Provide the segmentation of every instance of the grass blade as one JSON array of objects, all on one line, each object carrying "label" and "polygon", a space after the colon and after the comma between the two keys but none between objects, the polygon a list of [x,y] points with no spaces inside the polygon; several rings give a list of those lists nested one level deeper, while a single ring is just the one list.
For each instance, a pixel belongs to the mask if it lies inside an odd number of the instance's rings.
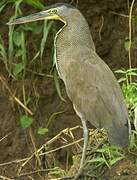
[{"label": "grass blade", "polygon": [[43,36],[42,41],[41,39],[40,52],[40,57],[42,61],[42,59],[44,50],[48,35],[51,28],[53,24],[53,21],[51,21],[47,23],[46,19],[44,22]]},{"label": "grass blade", "polygon": [[62,101],[66,102],[66,101],[63,97],[61,93],[59,81],[56,69],[54,69],[54,79],[55,85],[58,95]]},{"label": "grass blade", "polygon": [[39,1],[41,0],[25,0],[27,4],[28,4],[34,7],[35,8],[40,9],[38,10],[43,10],[44,9],[44,5]]}]

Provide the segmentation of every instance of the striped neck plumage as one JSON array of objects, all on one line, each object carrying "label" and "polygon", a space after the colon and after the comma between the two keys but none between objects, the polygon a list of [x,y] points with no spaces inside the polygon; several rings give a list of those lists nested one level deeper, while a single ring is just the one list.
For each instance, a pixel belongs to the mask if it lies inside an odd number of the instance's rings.
[{"label": "striped neck plumage", "polygon": [[58,66],[59,63],[57,57],[57,39],[59,35],[67,25],[67,22],[64,21],[64,25],[59,29],[55,36],[54,41],[54,53],[53,62],[53,66],[57,66],[56,67],[58,74],[60,77],[61,79],[61,73]]}]

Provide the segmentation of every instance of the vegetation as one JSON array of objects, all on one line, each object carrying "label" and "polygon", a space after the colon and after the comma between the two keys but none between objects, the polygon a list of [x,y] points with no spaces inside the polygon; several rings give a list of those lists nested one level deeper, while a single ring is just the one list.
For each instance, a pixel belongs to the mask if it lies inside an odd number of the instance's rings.
[{"label": "vegetation", "polygon": [[[23,82],[27,79],[29,75],[34,74],[32,75],[44,76],[43,70],[44,68],[43,62],[43,58],[44,50],[49,32],[54,31],[53,33],[55,34],[56,30],[55,26],[52,21],[48,22],[46,21],[43,23],[38,23],[36,22],[19,26],[17,27],[13,26],[9,26],[8,39],[8,47],[5,46],[4,41],[3,42],[1,35],[0,38],[0,58],[2,62],[5,66],[5,68],[9,77],[12,78],[12,81],[22,81],[22,89],[23,107],[25,111],[26,117],[23,122],[21,117],[25,115],[21,115],[20,119],[22,127],[26,126],[24,123],[28,124],[28,120],[30,125],[31,125],[32,120],[33,119],[28,116],[34,114],[30,111],[29,111],[27,107],[32,103],[37,102],[38,104],[38,97],[35,96],[33,100],[32,99],[27,93],[25,89],[25,85]],[[30,0],[26,0],[25,2],[22,0],[5,1],[3,0],[0,5],[1,8],[0,11],[2,13],[8,4],[12,8],[13,14],[8,20],[9,21],[18,17],[22,15],[23,14],[22,9],[21,7],[25,4],[27,4],[31,6],[40,10],[41,10],[45,7],[44,6],[41,1],[37,0],[36,1]],[[54,68],[52,64],[53,58],[51,58],[51,63],[49,73],[54,75],[55,86],[60,97],[63,100],[60,90],[59,82],[56,73],[54,69],[54,73],[50,72]],[[30,39],[28,39],[29,34],[32,34],[31,35]],[[40,39],[38,42],[38,37],[40,37]],[[31,48],[29,45],[31,42]],[[53,30],[52,29],[53,25],[54,25],[54,26]]]},{"label": "vegetation", "polygon": [[[18,118],[21,128],[29,131],[30,138],[34,147],[34,152],[27,158],[23,160],[18,171],[18,175],[21,176],[22,169],[35,157],[39,168],[41,164],[41,156],[49,154],[70,146],[74,145],[79,149],[79,143],[83,139],[77,140],[73,133],[82,127],[75,127],[70,129],[66,129],[62,131],[57,135],[51,139],[45,144],[38,148],[36,148],[34,139],[32,137],[32,126],[35,121],[34,116],[35,110],[37,109],[40,96],[36,91],[38,84],[34,86],[32,90],[29,89],[25,82],[29,79],[29,81],[37,82],[46,77],[54,81],[56,91],[61,100],[66,101],[63,97],[58,76],[54,67],[53,58],[53,46],[51,52],[50,64],[43,61],[43,57],[45,57],[47,52],[48,36],[50,34],[52,40],[57,30],[56,24],[52,21],[36,22],[18,26],[10,26],[7,35],[7,39],[4,39],[4,35],[0,33],[0,63],[3,67],[0,74],[0,81],[9,96],[17,106],[19,118]],[[131,39],[131,33],[129,30],[129,36],[128,41],[126,40],[124,46],[129,55],[129,69],[118,69],[116,72],[120,78],[118,80],[121,85],[129,111],[129,115],[132,125],[132,130],[131,141],[129,147],[129,153],[134,154],[136,159],[137,154],[135,152],[137,149],[137,132],[134,126],[134,110],[137,106],[137,85],[136,80],[137,72],[137,68],[132,68],[131,51],[133,47],[131,45],[136,45],[136,39],[132,44]],[[89,163],[93,163],[95,168],[106,166],[107,168],[111,168],[118,161],[125,158],[125,155],[123,150],[116,147],[110,147],[106,139],[106,135],[101,131],[91,130],[91,140],[98,131],[98,134],[95,141],[90,144],[94,147],[94,155],[88,161]],[[1,0],[0,5],[0,14],[7,10],[7,6],[11,8],[9,15],[6,20],[9,21],[25,14],[25,7],[29,7],[31,10],[30,14],[36,11],[44,9],[44,0]],[[48,132],[48,128],[56,116],[57,116],[65,111],[58,112],[55,112],[49,117],[48,124],[43,127],[37,127],[37,135],[47,136]],[[57,166],[56,160],[54,159],[53,168],[49,170],[49,176],[59,177],[70,174],[67,170],[65,171]],[[64,145],[61,146],[50,151],[48,147],[56,141],[63,141]],[[14,91],[11,84],[15,84],[20,81],[20,88],[19,92]],[[133,23],[136,23],[137,16],[133,16]],[[132,21],[132,10],[130,7],[130,18]],[[3,27],[5,24],[5,20],[3,23]],[[41,172],[38,168],[37,172]],[[105,144],[103,145],[104,140],[105,138]]]}]

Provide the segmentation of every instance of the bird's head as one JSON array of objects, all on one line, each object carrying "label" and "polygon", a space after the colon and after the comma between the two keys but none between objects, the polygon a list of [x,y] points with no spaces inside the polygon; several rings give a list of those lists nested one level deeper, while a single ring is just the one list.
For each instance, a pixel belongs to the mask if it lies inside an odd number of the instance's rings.
[{"label": "bird's head", "polygon": [[66,18],[70,13],[72,9],[77,9],[71,5],[64,3],[57,3],[55,4],[54,4],[45,8],[46,9],[42,11],[25,17],[23,17],[13,20],[12,21],[7,23],[9,25],[17,24],[21,24],[35,21],[44,20],[57,20],[61,21],[66,24],[67,22]]}]

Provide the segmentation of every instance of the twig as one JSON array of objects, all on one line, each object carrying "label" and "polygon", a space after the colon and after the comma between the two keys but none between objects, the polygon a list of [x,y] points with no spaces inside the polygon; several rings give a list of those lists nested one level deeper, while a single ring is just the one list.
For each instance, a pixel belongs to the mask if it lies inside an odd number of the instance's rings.
[{"label": "twig", "polygon": [[113,14],[127,18],[129,18],[129,15],[127,15],[119,13],[112,11],[109,12],[112,14]]},{"label": "twig", "polygon": [[[57,135],[45,144],[41,146],[42,147],[38,149],[37,152],[37,153],[41,151],[45,146],[46,145],[48,145],[52,143],[57,139],[59,138],[62,133],[63,133],[67,134],[68,130],[68,128],[66,128],[66,129],[62,131]],[[32,159],[36,152],[34,152],[30,157],[18,160],[16,160],[4,163],[1,163],[0,166],[4,166],[9,165],[15,163],[17,164],[18,163],[26,161],[28,162],[31,158]],[[75,130],[79,128],[81,128],[81,126],[76,126],[69,129],[71,131]]]},{"label": "twig", "polygon": [[[45,144],[43,145],[29,157],[25,159],[25,161],[20,167],[18,170],[18,174],[19,174],[24,166],[37,154],[38,156],[38,154],[44,147],[49,145],[59,138],[62,134],[67,134],[68,132],[68,128],[67,128],[63,130],[58,134],[50,140]],[[81,126],[77,126],[69,129],[74,130],[80,127]]]},{"label": "twig", "polygon": [[20,175],[14,177],[14,178],[18,178],[31,175],[42,172],[47,172],[53,170],[51,169],[41,169],[34,171],[20,174]]},{"label": "twig", "polygon": [[29,129],[29,133],[30,137],[34,150],[36,153],[35,155],[38,161],[39,165],[40,167],[41,165],[41,161],[39,157],[39,153],[38,155],[36,145],[35,143],[33,134],[31,126]]},{"label": "twig", "polygon": [[101,16],[101,25],[99,29],[99,38],[101,42],[101,33],[103,26],[104,22],[104,18],[105,17]]},{"label": "twig", "polygon": [[[128,53],[129,63],[129,67],[131,70],[132,66],[131,56],[131,52],[132,38],[132,13],[135,0],[132,0],[132,1],[129,12],[129,49]],[[130,80],[130,84],[132,81],[132,75],[129,76]]]},{"label": "twig", "polygon": [[[66,148],[75,144],[77,144],[83,140],[83,138],[79,139],[75,141],[74,142],[75,138],[73,134],[73,131],[78,129],[79,127],[80,129],[83,127],[79,126],[78,126],[71,128],[67,128],[63,130],[51,139],[46,143],[41,146],[38,150],[34,150],[36,151],[29,157],[24,159],[14,161],[1,164],[0,165],[1,166],[8,165],[13,163],[21,163],[21,165],[19,164],[19,167],[18,172],[16,177],[13,178],[18,178],[28,176],[39,172],[43,172],[52,171],[53,169],[36,170],[36,171],[31,172],[21,173],[22,169],[33,157],[37,155],[37,156],[41,156],[47,154],[52,153],[61,149]],[[50,150],[44,153],[41,152],[42,149],[48,146],[60,138],[62,138],[62,134],[63,136],[64,134],[70,137],[71,138],[73,142],[72,142],[68,144],[63,145],[63,146]],[[96,134],[97,136],[98,130],[90,130],[90,136],[93,143],[94,143],[93,139],[95,139]],[[71,177],[66,177],[54,179],[57,180],[57,179],[60,180],[70,179],[72,178],[73,180],[73,176]],[[98,142],[97,141],[96,149],[100,146],[102,142],[98,144]],[[95,152],[95,148],[92,152],[92,153]],[[87,155],[87,157],[89,157],[92,155]],[[87,160],[86,161],[87,163]]]},{"label": "twig", "polygon": [[33,115],[33,112],[24,105],[17,97],[13,96],[12,96],[17,103],[24,109],[31,115]]},{"label": "twig", "polygon": [[12,92],[8,86],[5,81],[5,78],[0,76],[0,80],[5,87],[8,91],[12,98],[24,109],[31,115],[33,115],[33,112],[24,105],[16,96],[14,96]]},{"label": "twig", "polygon": [[0,176],[1,179],[4,180],[14,180],[12,179],[4,176]]},{"label": "twig", "polygon": [[0,166],[4,166],[16,163],[16,164],[27,160],[29,158],[23,158],[25,159],[16,160],[8,162],[2,163],[1,162]]},{"label": "twig", "polygon": [[0,143],[2,141],[10,135],[13,133],[11,132],[5,135],[5,136],[0,139]]},{"label": "twig", "polygon": [[52,150],[45,152],[40,154],[40,156],[52,153],[61,149],[63,149],[67,147],[71,146],[80,142],[83,141],[83,138],[82,138],[78,140],[63,146],[61,146]]}]

